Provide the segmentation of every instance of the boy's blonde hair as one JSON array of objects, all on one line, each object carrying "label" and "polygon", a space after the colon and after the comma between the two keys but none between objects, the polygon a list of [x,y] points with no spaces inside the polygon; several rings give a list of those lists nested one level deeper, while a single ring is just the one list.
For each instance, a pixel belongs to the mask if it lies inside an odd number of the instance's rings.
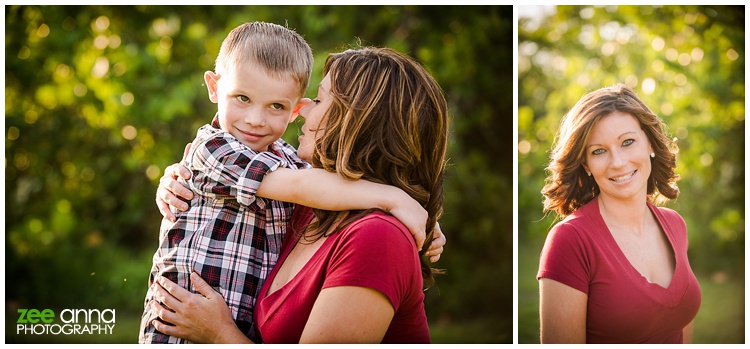
[{"label": "boy's blonde hair", "polygon": [[308,86],[312,69],[313,58],[311,49],[304,39],[299,34],[292,30],[276,24],[263,22],[252,22],[242,24],[231,31],[222,43],[220,50],[215,62],[215,70],[219,76],[229,69],[253,63],[258,65],[274,77],[279,78],[291,77],[300,85],[299,96],[303,96]]}]

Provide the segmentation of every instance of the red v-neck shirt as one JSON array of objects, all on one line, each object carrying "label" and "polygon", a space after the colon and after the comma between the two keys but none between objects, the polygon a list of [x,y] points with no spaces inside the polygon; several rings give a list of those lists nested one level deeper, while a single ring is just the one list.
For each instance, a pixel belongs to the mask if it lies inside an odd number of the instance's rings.
[{"label": "red v-neck shirt", "polygon": [[634,268],[617,244],[606,225],[599,211],[598,200],[594,199],[554,226],[548,235],[541,256],[537,279],[546,278],[563,283],[588,295],[586,330],[586,343],[682,343],[682,329],[692,321],[699,309],[701,301],[701,291],[696,278],[692,271],[687,257],[688,241],[686,225],[681,216],[671,209],[656,207],[648,202],[648,207],[657,219],[674,252],[675,270],[669,286],[665,288],[655,283],[651,283]]},{"label": "red v-neck shirt", "polygon": [[294,232],[307,225],[313,217],[311,209],[298,205],[292,218],[293,228],[289,229],[279,260],[261,289],[255,305],[255,322],[264,343],[298,343],[317,297],[323,288],[342,286],[355,286],[371,288],[384,294],[394,307],[395,314],[383,338],[382,343],[430,343],[430,335],[424,307],[423,282],[419,258],[413,238],[403,224],[394,217],[381,212],[376,212],[368,214],[328,237],[301,270],[286,284],[269,295],[268,290],[281,266],[289,255],[295,244]]}]

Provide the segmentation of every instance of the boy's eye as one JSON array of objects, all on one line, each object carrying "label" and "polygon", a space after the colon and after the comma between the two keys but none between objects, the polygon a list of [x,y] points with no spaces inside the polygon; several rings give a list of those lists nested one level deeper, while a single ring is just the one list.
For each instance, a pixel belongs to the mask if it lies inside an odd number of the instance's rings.
[{"label": "boy's eye", "polygon": [[271,105],[271,109],[278,110],[283,110],[284,108],[284,106],[282,104],[278,103],[272,103]]},{"label": "boy's eye", "polygon": [[249,98],[247,96],[243,95],[238,95],[236,98],[242,102],[245,103],[249,101]]},{"label": "boy's eye", "polygon": [[628,146],[634,143],[634,140],[632,139],[628,139],[623,142],[623,146]]}]

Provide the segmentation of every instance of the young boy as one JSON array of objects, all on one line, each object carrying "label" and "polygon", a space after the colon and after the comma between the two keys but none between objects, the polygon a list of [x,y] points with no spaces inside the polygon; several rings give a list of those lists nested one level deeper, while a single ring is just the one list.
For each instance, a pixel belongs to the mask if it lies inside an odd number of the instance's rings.
[{"label": "young boy", "polygon": [[[218,105],[218,111],[212,123],[199,129],[183,162],[192,173],[192,178],[186,183],[195,194],[187,212],[175,213],[177,218],[174,222],[164,219],[160,231],[160,245],[154,256],[140,329],[139,343],[187,343],[181,339],[162,334],[155,329],[152,322],[159,321],[148,305],[154,299],[151,287],[159,275],[166,277],[180,286],[195,292],[189,280],[191,272],[195,271],[224,297],[239,328],[252,340],[257,342],[252,320],[254,302],[264,280],[277,261],[284,235],[294,207],[293,203],[255,197],[257,190],[266,173],[280,167],[304,169],[311,167],[297,156],[295,148],[280,139],[289,124],[296,116],[293,112],[301,103],[312,70],[312,52],[304,39],[292,30],[270,23],[255,22],[241,25],[230,32],[222,44],[216,63],[216,71],[204,74],[210,100]],[[335,195],[327,195],[329,201],[346,196],[340,192]],[[329,207],[319,208],[332,209],[369,207]]]},{"label": "young boy", "polygon": [[[265,173],[281,165],[295,169],[308,168],[308,164],[299,158],[292,146],[280,139],[289,123],[296,117],[292,112],[302,98],[309,82],[313,59],[311,49],[299,34],[282,26],[269,23],[255,22],[243,24],[232,30],[223,42],[217,58],[215,72],[207,71],[204,76],[210,100],[218,105],[218,111],[211,124],[200,128],[183,163],[194,174],[188,185],[197,194],[190,203],[190,210],[177,216],[175,223],[163,219],[159,237],[160,245],[154,256],[149,285],[159,276],[164,276],[183,287],[192,290],[189,278],[191,272],[196,271],[223,296],[229,305],[238,327],[252,339],[256,339],[253,331],[252,310],[257,291],[277,259],[286,226],[294,207],[292,203],[256,198],[255,193]],[[145,300],[139,343],[185,343],[182,339],[168,336],[156,331],[152,323],[156,318],[148,304],[153,298],[150,286]],[[252,162],[263,165],[251,168],[246,165]]]}]

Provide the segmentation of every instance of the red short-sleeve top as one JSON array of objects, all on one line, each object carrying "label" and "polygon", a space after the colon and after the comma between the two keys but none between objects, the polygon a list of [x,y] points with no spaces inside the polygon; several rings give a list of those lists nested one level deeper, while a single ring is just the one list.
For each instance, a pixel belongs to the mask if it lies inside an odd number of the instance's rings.
[{"label": "red short-sleeve top", "polygon": [[[394,317],[383,339],[382,343],[430,343],[430,336],[424,306],[423,282],[419,259],[414,241],[408,230],[396,218],[381,212],[375,212],[366,215],[327,238],[319,249],[295,277],[282,287],[268,296],[268,290],[280,267],[286,259],[296,243],[295,239],[289,238],[285,241],[280,258],[261,290],[255,305],[256,325],[264,343],[298,343],[317,296],[324,288],[340,286],[357,286],[371,288],[381,292],[389,299],[395,310]],[[295,227],[308,225],[313,215],[309,208],[298,205],[292,219]],[[288,238],[292,236],[294,230],[289,230]]]},{"label": "red short-sleeve top", "polygon": [[598,200],[594,199],[557,224],[549,233],[542,251],[537,279],[546,278],[560,282],[587,294],[588,298],[587,310],[586,339],[588,343],[682,343],[682,329],[692,321],[699,309],[701,301],[701,291],[697,280],[691,269],[687,256],[688,244],[687,230],[684,220],[673,210],[648,204],[650,211],[655,215],[673,250],[676,264],[672,280],[667,288],[650,282],[634,268],[617,244],[607,227],[599,211]]}]

